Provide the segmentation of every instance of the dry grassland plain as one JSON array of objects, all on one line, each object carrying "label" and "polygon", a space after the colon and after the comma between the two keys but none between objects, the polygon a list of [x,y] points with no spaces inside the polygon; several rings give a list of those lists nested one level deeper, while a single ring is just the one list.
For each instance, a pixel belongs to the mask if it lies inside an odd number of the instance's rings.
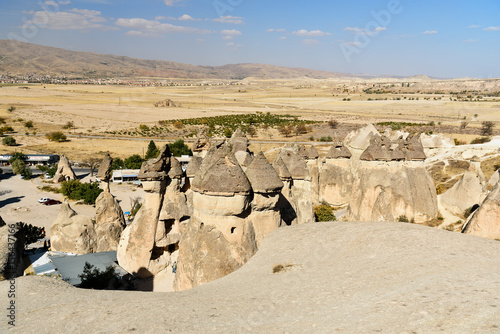
[{"label": "dry grassland plain", "polygon": [[[3,85],[0,89],[0,116],[16,131],[15,138],[19,145],[15,147],[0,146],[0,153],[7,153],[16,150],[25,153],[64,153],[72,160],[80,161],[103,152],[122,158],[134,154],[142,154],[147,146],[147,140],[153,139],[159,144],[171,142],[200,129],[196,127],[169,130],[169,134],[161,137],[126,136],[120,132],[137,130],[141,123],[150,127],[158,126],[158,121],[262,112],[282,115],[287,114],[297,116],[301,119],[322,122],[334,119],[341,124],[335,130],[322,123],[311,125],[309,133],[284,137],[274,128],[265,129],[257,127],[257,134],[253,141],[252,150],[272,151],[284,141],[307,141],[325,136],[340,140],[349,131],[364,124],[390,121],[426,123],[434,122],[432,126],[419,127],[419,131],[441,133],[468,142],[477,137],[482,121],[500,122],[500,102],[494,98],[477,101],[454,101],[455,96],[448,94],[414,94],[396,93],[368,94],[354,88],[353,82],[346,80],[246,80],[237,85],[210,85],[200,86],[198,82],[193,82],[193,86],[143,87],[100,85],[45,85],[37,84],[15,85]],[[49,142],[45,134],[54,131],[64,131],[69,140],[61,143]],[[154,103],[170,98],[178,107],[154,107]],[[34,128],[25,128],[26,121],[32,121]],[[73,122],[74,128],[62,129],[69,122]],[[466,129],[461,129],[460,125],[464,120],[468,122]],[[17,110],[7,111],[12,106]],[[99,136],[94,139],[87,136]]]}]

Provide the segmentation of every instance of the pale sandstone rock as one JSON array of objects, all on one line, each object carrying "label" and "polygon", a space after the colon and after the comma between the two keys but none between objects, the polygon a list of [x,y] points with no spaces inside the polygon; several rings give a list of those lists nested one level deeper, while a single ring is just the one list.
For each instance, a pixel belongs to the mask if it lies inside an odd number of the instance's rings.
[{"label": "pale sandstone rock", "polygon": [[95,221],[90,216],[79,215],[72,209],[66,201],[61,204],[60,211],[52,224],[50,232],[51,249],[55,251],[65,252],[79,254],[86,254],[95,252],[97,248],[97,238],[94,225]]},{"label": "pale sandstone rock", "polygon": [[352,132],[348,134],[344,140],[344,145],[352,150],[352,149],[357,150],[363,151],[367,149],[370,144],[371,138],[375,136],[380,136],[377,130],[372,124],[368,124],[368,125],[362,128]]},{"label": "pale sandstone rock", "polygon": [[75,180],[76,176],[70,165],[68,160],[65,155],[61,155],[56,172],[53,178],[54,182],[55,183],[59,183],[65,181],[71,180]]},{"label": "pale sandstone rock", "polygon": [[96,252],[113,251],[117,250],[121,234],[125,227],[126,226],[122,209],[116,199],[111,195],[109,191],[106,190],[100,194],[96,200],[96,223],[95,227],[97,242],[97,247]]},{"label": "pale sandstone rock", "polygon": [[491,177],[489,180],[487,185],[491,187],[494,187],[500,180],[500,170],[497,170]]},{"label": "pale sandstone rock", "polygon": [[252,163],[245,172],[247,176],[254,192],[254,197],[252,203],[252,212],[248,219],[252,222],[255,233],[255,238],[258,246],[261,240],[271,232],[282,225],[281,213],[278,204],[281,190],[284,185],[276,171],[268,161],[262,152],[255,156]]},{"label": "pale sandstone rock", "polygon": [[251,257],[257,249],[254,230],[251,222],[247,220],[249,213],[252,190],[249,181],[235,158],[230,144],[223,144],[217,147],[212,147],[203,161],[192,185],[193,193],[193,213],[182,236],[179,246],[179,255],[174,286],[177,291],[188,289],[223,276],[237,269]]},{"label": "pale sandstone rock", "polygon": [[483,201],[487,194],[486,180],[482,171],[475,166],[471,165],[470,169],[466,172],[463,175],[455,185],[444,193],[440,195],[440,202],[442,206],[455,215],[463,214],[464,211],[476,204],[479,204]]},{"label": "pale sandstone rock", "polygon": [[433,181],[423,166],[402,165],[398,162],[365,162],[356,172],[351,199],[347,212],[347,221],[365,221],[382,222],[395,221],[401,216],[405,216],[409,219],[419,223],[427,221],[437,217],[438,212],[436,191]]},{"label": "pale sandstone rock", "polygon": [[500,183],[497,183],[496,185],[479,207],[472,215],[472,216],[464,227],[463,232],[464,233],[487,238],[500,240]]},{"label": "pale sandstone rock", "polygon": [[100,164],[96,177],[97,178],[103,182],[108,182],[111,178],[111,167],[113,160],[110,155],[107,152]]}]

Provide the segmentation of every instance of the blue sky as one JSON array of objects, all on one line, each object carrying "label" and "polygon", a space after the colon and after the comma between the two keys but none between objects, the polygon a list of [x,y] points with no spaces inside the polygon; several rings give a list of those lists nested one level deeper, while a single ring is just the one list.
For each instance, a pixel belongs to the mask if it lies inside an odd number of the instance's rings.
[{"label": "blue sky", "polygon": [[436,77],[470,77],[487,78],[500,77],[500,1],[496,0],[361,0],[357,1],[211,0],[30,0],[0,0],[0,39],[12,38],[32,43],[81,51],[88,51],[151,59],[159,59],[201,65],[218,65],[238,63],[262,63],[348,73],[407,76],[424,74]]}]

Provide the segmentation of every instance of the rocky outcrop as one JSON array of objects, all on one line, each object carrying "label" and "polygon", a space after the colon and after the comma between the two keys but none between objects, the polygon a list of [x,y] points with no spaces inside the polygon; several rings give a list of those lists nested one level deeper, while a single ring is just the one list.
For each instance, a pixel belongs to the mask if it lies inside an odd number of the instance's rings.
[{"label": "rocky outcrop", "polygon": [[485,199],[480,206],[472,215],[464,227],[463,232],[464,233],[487,238],[500,240],[500,183],[497,184]]},{"label": "rocky outcrop", "polygon": [[110,192],[109,183],[111,176],[111,168],[113,160],[107,153],[101,163],[96,177],[101,181],[101,186],[104,191],[97,197],[95,205],[96,209],[96,223],[95,227],[97,248],[95,252],[113,251],[117,250],[121,234],[125,227],[126,226],[122,209],[117,201]]},{"label": "rocky outcrop", "polygon": [[288,199],[294,210],[296,218],[290,224],[300,224],[314,222],[313,201],[314,198],[312,178],[306,161],[300,153],[300,147],[296,146],[289,146],[283,148],[277,156],[275,160],[275,164],[280,159],[283,161],[292,177],[292,180],[290,190],[290,194]]},{"label": "rocky outcrop", "polygon": [[344,145],[349,148],[351,152],[361,152],[366,150],[370,144],[372,137],[376,136],[380,136],[376,128],[372,124],[368,124],[368,125],[364,127],[352,132],[348,134],[344,140]]},{"label": "rocky outcrop", "polygon": [[474,165],[471,165],[468,171],[467,170],[455,185],[444,193],[439,196],[441,206],[455,215],[462,215],[466,209],[479,204],[483,201],[487,194],[487,189],[486,180],[480,168]]},{"label": "rocky outcrop", "polygon": [[230,144],[224,144],[218,148],[212,147],[203,161],[192,183],[193,197],[193,213],[179,245],[179,255],[174,288],[179,291],[188,289],[231,273],[245,263],[257,250],[254,230],[251,222],[246,219],[250,213],[250,206],[252,189],[246,176],[235,158]]},{"label": "rocky outcrop", "polygon": [[108,183],[110,180],[112,175],[111,174],[111,168],[113,160],[109,154],[105,154],[103,159],[100,164],[96,177],[98,179],[102,182]]},{"label": "rocky outcrop", "polygon": [[325,156],[326,161],[320,170],[319,177],[319,201],[327,203],[334,206],[343,206],[348,204],[351,198],[354,179],[350,157],[351,158],[352,155],[348,148],[341,144],[337,144],[332,146]]},{"label": "rocky outcrop", "polygon": [[255,239],[258,247],[261,240],[271,232],[282,225],[281,214],[279,204],[280,194],[284,185],[275,169],[272,166],[261,151],[254,159],[246,171],[246,174],[253,190],[254,194],[251,206],[252,211],[248,219],[252,224],[255,234]]},{"label": "rocky outcrop", "polygon": [[496,170],[495,172],[490,178],[487,185],[492,188],[493,187],[500,181],[500,170]]},{"label": "rocky outcrop", "polygon": [[[24,236],[18,229],[19,224],[14,224],[16,227],[9,226],[4,224],[4,226],[0,225],[0,281],[20,276],[23,274],[23,263],[24,241]],[[3,222],[2,218],[0,216],[0,222]]]},{"label": "rocky outcrop", "polygon": [[165,99],[165,100],[157,102],[153,105],[156,107],[177,107],[177,105],[170,99]]},{"label": "rocky outcrop", "polygon": [[205,157],[208,151],[212,145],[210,139],[207,135],[205,130],[201,130],[198,134],[197,138],[193,144],[192,149],[193,155],[196,156],[203,158]]},{"label": "rocky outcrop", "polygon": [[347,221],[364,221],[383,222],[396,221],[404,215],[409,221],[413,220],[418,223],[424,222],[437,217],[438,213],[437,196],[433,181],[423,166],[402,165],[395,162],[388,165],[368,162],[356,170],[355,179],[352,189],[352,194],[347,213]]},{"label": "rocky outcrop", "polygon": [[96,210],[96,218],[95,223],[96,241],[97,245],[96,252],[115,251],[117,250],[121,234],[125,227],[126,226],[122,209],[117,201],[107,188],[98,197],[95,204]]},{"label": "rocky outcrop", "polygon": [[55,251],[65,252],[79,254],[86,254],[95,252],[97,248],[96,240],[97,240],[94,223],[96,222],[89,216],[79,215],[70,207],[69,203],[65,201],[61,205],[60,210],[50,229],[50,233],[51,249]]},{"label": "rocky outcrop", "polygon": [[[161,150],[158,157],[147,161],[142,164],[138,177],[142,182],[145,193],[145,199],[141,208],[135,217],[133,222],[126,228],[122,234],[117,252],[118,263],[126,270],[141,278],[147,278],[153,276],[153,267],[157,266],[156,260],[164,254],[155,254],[155,243],[160,214],[167,184],[168,173],[170,169],[170,152],[166,144]],[[162,265],[168,265],[163,262]]]},{"label": "rocky outcrop", "polygon": [[53,178],[54,182],[55,183],[59,183],[65,181],[72,180],[76,179],[76,176],[70,165],[68,160],[65,155],[61,155],[57,168],[56,172]]}]

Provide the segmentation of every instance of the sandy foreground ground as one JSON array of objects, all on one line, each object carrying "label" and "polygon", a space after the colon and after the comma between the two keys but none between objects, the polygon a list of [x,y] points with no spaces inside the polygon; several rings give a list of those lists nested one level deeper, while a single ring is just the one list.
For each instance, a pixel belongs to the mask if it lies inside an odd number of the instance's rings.
[{"label": "sandy foreground ground", "polygon": [[[29,181],[21,179],[20,175],[2,174],[0,177],[0,215],[6,223],[22,222],[45,228],[47,237],[50,237],[50,228],[60,209],[60,205],[45,206],[37,201],[41,198],[47,197],[62,201],[64,195],[41,191],[38,187],[49,184],[43,183],[40,178],[35,178]],[[124,212],[131,210],[131,198],[144,198],[144,191],[130,184],[116,184],[110,183],[111,192],[118,200]],[[95,217],[95,207],[90,205],[76,205],[75,202],[70,201],[70,206],[79,214]],[[89,177],[82,178],[82,182],[88,181]]]},{"label": "sandy foreground ground", "polygon": [[[498,256],[500,245],[497,241],[405,223],[363,223],[331,222],[325,223],[296,225],[275,230],[263,240],[257,253],[240,269],[222,278],[183,292],[169,293],[83,290],[75,288],[62,281],[44,277],[27,276],[16,279],[16,327],[9,330],[6,319],[0,323],[0,332],[7,333],[217,333],[450,333],[457,334],[482,333],[499,333],[500,320],[500,269]],[[0,295],[7,296],[9,281],[0,282]]]}]

